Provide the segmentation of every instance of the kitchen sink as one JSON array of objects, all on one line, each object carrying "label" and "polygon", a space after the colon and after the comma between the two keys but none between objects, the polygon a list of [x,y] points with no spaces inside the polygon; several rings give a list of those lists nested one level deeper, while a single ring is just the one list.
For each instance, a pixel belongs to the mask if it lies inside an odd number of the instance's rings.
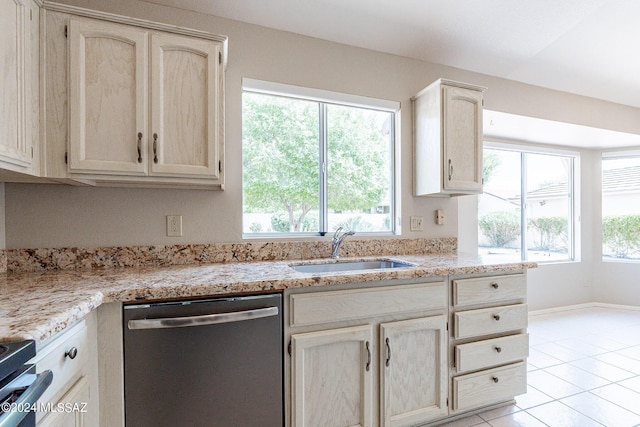
[{"label": "kitchen sink", "polygon": [[341,272],[346,271],[362,271],[378,269],[391,269],[411,267],[416,266],[413,264],[391,260],[378,260],[376,261],[346,261],[342,262],[338,261],[330,261],[319,263],[315,262],[306,264],[290,265],[294,270],[299,272],[310,273]]}]

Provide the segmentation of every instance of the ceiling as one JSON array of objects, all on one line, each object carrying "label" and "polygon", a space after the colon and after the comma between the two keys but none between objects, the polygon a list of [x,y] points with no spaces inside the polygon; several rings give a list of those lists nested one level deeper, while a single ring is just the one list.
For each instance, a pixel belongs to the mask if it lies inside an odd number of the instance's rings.
[{"label": "ceiling", "polygon": [[507,141],[512,142],[517,141],[526,143],[556,145],[579,148],[595,149],[627,148],[640,146],[640,135],[554,121],[495,111],[485,109],[483,113],[483,134],[485,141],[503,142]]},{"label": "ceiling", "polygon": [[605,100],[640,108],[640,1],[632,0],[405,0],[145,0],[150,2],[214,15],[355,46],[427,61]]}]

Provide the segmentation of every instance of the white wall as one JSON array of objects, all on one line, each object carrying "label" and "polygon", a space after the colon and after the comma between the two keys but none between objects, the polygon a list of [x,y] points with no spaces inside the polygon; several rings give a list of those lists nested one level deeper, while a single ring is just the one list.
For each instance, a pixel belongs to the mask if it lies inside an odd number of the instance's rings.
[{"label": "white wall", "polygon": [[[456,199],[412,197],[412,150],[410,97],[437,78],[442,77],[486,86],[485,108],[493,110],[640,134],[640,113],[638,109],[424,62],[347,46],[206,15],[154,5],[137,0],[65,0],[70,4],[229,35],[229,64],[226,76],[226,190],[222,192],[148,189],[101,189],[47,185],[7,184],[5,189],[6,243],[7,248],[63,247],[229,242],[241,240],[241,78],[246,77],[392,100],[401,102],[400,133],[403,237],[457,236],[459,230],[472,230],[477,218],[465,209],[459,212]],[[531,273],[531,300],[535,309],[563,303],[582,302],[590,297],[589,283],[582,272],[581,264],[544,266]],[[184,238],[165,237],[165,216],[169,214],[183,215]],[[424,233],[409,233],[409,215],[422,215],[426,220]],[[448,220],[447,225],[437,226],[433,223],[434,209],[444,209]],[[462,247],[471,248],[474,244],[462,241]]]}]

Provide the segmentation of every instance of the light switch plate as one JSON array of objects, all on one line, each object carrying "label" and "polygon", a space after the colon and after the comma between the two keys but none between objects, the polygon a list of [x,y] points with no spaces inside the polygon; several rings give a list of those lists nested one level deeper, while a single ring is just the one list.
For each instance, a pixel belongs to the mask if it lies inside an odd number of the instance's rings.
[{"label": "light switch plate", "polygon": [[420,231],[424,231],[423,221],[423,217],[419,216],[411,216],[410,219],[410,231],[416,231],[414,232]]}]

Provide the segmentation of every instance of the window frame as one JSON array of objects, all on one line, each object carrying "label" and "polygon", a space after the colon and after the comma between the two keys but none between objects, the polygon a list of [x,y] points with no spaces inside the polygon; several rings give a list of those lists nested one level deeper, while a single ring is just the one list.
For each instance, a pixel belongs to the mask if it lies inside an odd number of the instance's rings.
[{"label": "window frame", "polygon": [[[400,146],[399,142],[400,102],[351,94],[265,81],[248,78],[242,78],[242,86],[241,97],[246,93],[260,94],[319,103],[319,121],[318,125],[319,135],[318,145],[319,187],[319,231],[303,232],[272,232],[248,233],[244,231],[244,181],[242,185],[242,239],[285,238],[323,236],[332,233],[328,226],[328,202],[327,198],[328,188],[327,170],[328,144],[327,117],[327,106],[332,105],[366,109],[383,112],[391,114],[389,155],[390,171],[389,193],[390,201],[390,230],[380,231],[358,232],[358,235],[374,236],[397,235],[401,233],[399,217],[400,208],[399,173],[400,168],[398,163]],[[241,115],[243,121],[245,116]]]},{"label": "window frame", "polygon": [[571,162],[568,186],[569,194],[568,251],[568,255],[566,259],[544,261],[544,260],[534,261],[540,264],[554,264],[580,262],[580,229],[578,225],[580,221],[580,152],[574,150],[514,142],[508,142],[487,138],[483,142],[483,149],[491,149],[515,152],[520,153],[520,232],[521,236],[520,251],[520,262],[528,261],[528,253],[526,233],[527,229],[527,214],[526,210],[527,196],[526,156],[523,154],[546,155],[564,157],[571,157]]}]

